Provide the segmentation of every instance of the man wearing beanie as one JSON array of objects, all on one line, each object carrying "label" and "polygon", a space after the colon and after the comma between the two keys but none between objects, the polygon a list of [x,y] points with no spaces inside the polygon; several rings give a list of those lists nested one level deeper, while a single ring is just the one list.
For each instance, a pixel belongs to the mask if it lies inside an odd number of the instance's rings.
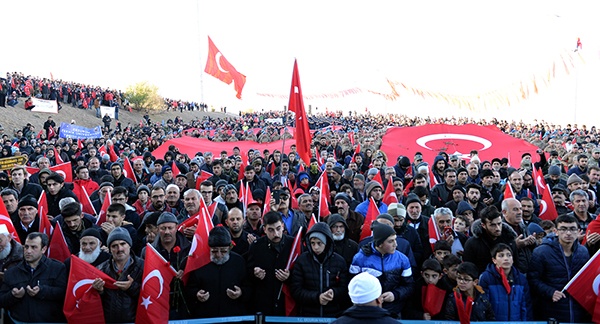
[{"label": "man wearing beanie", "polygon": [[360,214],[365,218],[371,198],[373,198],[377,206],[380,213],[384,213],[387,212],[387,205],[382,201],[384,192],[382,186],[379,182],[375,181],[369,181],[366,186],[365,190],[367,199],[361,203],[356,207],[355,211]]},{"label": "man wearing beanie", "polygon": [[396,250],[396,233],[392,227],[378,222],[373,222],[372,226],[373,236],[373,242],[364,246],[360,249],[358,253],[354,258],[350,267],[350,274],[357,274],[362,272],[377,273],[382,287],[383,307],[398,316],[404,304],[412,293],[413,287],[412,269],[408,257]]},{"label": "man wearing beanie", "polygon": [[382,288],[379,280],[369,273],[364,272],[355,276],[350,282],[348,288],[348,293],[352,302],[354,305],[345,311],[341,317],[331,323],[334,324],[350,324],[367,323],[390,324],[399,323],[396,316],[382,307],[383,301],[382,294]]},{"label": "man wearing beanie", "polygon": [[236,253],[231,251],[231,237],[229,232],[224,226],[217,226],[210,231],[208,241],[211,262],[190,273],[190,277],[185,289],[187,298],[187,304],[193,318],[236,316],[247,314],[246,306],[251,299],[251,295],[246,278],[246,265],[243,257]]},{"label": "man wearing beanie", "polygon": [[15,229],[19,238],[20,242],[24,242],[28,234],[39,231],[39,224],[38,207],[37,200],[34,196],[30,195],[26,195],[20,199],[17,207],[20,223],[18,224],[14,224]]},{"label": "man wearing beanie", "polygon": [[347,266],[349,267],[351,263],[354,256],[358,251],[358,243],[348,237],[349,229],[345,219],[339,214],[333,214],[327,217],[327,223],[332,233],[334,252],[339,254],[343,257],[346,262]]},{"label": "man wearing beanie", "polygon": [[92,287],[97,290],[101,296],[103,309],[106,323],[111,323],[134,322],[135,318],[142,281],[144,265],[144,261],[131,252],[132,244],[132,239],[126,229],[118,227],[111,231],[107,239],[107,245],[110,251],[111,257],[99,265],[98,269],[105,273],[116,280],[115,285],[119,289],[105,289],[103,280],[98,278],[94,280]]},{"label": "man wearing beanie", "polygon": [[365,217],[362,215],[350,209],[350,205],[351,201],[350,197],[345,193],[339,193],[335,196],[334,201],[335,206],[337,209],[337,213],[342,216],[345,220],[348,228],[348,232],[346,234],[349,238],[357,242],[360,240],[360,235],[362,226],[363,226]]}]

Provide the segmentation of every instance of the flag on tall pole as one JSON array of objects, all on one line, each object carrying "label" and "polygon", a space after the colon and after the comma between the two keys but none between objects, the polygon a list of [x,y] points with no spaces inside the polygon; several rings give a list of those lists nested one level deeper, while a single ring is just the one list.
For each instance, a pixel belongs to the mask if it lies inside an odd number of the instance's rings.
[{"label": "flag on tall pole", "polygon": [[312,141],[305,109],[303,99],[297,63],[295,59],[292,79],[289,102],[288,109],[295,113],[296,130],[295,135],[298,156],[308,165],[310,163],[311,154],[310,151],[310,145]]},{"label": "flag on tall pole", "polygon": [[234,86],[237,93],[236,98],[241,99],[242,90],[246,81],[246,76],[237,71],[222,54],[214,44],[210,37],[208,37],[209,47],[208,57],[204,71],[227,84],[234,82]]}]

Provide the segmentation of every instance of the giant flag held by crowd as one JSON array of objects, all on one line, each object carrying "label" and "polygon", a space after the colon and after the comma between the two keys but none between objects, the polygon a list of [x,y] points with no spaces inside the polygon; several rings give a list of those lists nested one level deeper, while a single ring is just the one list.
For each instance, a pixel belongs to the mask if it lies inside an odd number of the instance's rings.
[{"label": "giant flag held by crowd", "polygon": [[208,53],[208,57],[204,71],[227,84],[231,84],[232,80],[234,83],[235,89],[237,93],[236,98],[241,99],[242,90],[246,81],[246,76],[237,71],[233,66],[222,54],[212,41],[210,37],[208,37],[209,46]]}]

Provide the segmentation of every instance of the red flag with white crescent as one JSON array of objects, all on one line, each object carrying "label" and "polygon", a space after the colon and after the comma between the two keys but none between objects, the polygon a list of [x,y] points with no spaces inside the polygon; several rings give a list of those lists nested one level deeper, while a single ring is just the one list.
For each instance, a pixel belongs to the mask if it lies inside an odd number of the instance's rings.
[{"label": "red flag with white crescent", "polygon": [[54,229],[54,232],[50,240],[48,248],[46,252],[48,258],[54,259],[63,262],[71,255],[70,251],[59,223],[58,222]]},{"label": "red flag with white crescent", "polygon": [[246,76],[236,70],[222,54],[214,44],[210,37],[208,37],[209,46],[208,51],[208,57],[204,71],[209,74],[227,84],[234,82],[234,86],[237,93],[236,97],[241,100],[242,91],[246,81]]},{"label": "red flag with white crescent", "polygon": [[[600,317],[600,309],[596,306],[598,297],[596,292],[598,288],[597,283],[600,272],[600,250],[595,253],[579,271],[567,284],[563,290],[568,292],[578,303],[597,319]],[[594,323],[598,323],[596,320]]]},{"label": "red flag with white crescent", "polygon": [[515,198],[515,194],[514,193],[511,185],[510,182],[507,181],[505,184],[505,186],[503,198],[504,200],[508,198]]},{"label": "red flag with white crescent", "polygon": [[183,280],[186,282],[190,272],[200,268],[210,262],[210,248],[208,245],[209,232],[213,227],[212,221],[205,211],[201,207],[201,214],[199,218],[199,222],[194,235],[188,257],[188,260],[185,267]]},{"label": "red flag with white crescent", "polygon": [[127,158],[126,157],[123,161],[123,172],[126,178],[128,178],[132,180],[137,185],[138,185],[138,181],[136,175],[135,177],[134,171],[131,164],[130,160]]},{"label": "red flag with white crescent", "polygon": [[[38,213],[40,221],[39,228],[39,232],[46,234],[49,237],[51,237],[53,232],[53,228],[47,216],[48,209],[48,205],[45,191],[43,191],[38,200]],[[57,216],[56,214],[51,216]]]},{"label": "red flag with white crescent", "polygon": [[71,162],[69,160],[69,162],[58,164],[54,166],[50,166],[50,170],[59,174],[63,177],[64,181],[69,183],[73,182],[73,179]]},{"label": "red flag with white crescent", "polygon": [[[554,221],[558,217],[558,213],[550,190],[544,190],[542,195],[542,199],[540,201],[540,211],[539,218],[543,220],[547,220]],[[585,244],[585,242],[582,243]]]},{"label": "red flag with white crescent", "polygon": [[65,162],[62,159],[60,154],[56,148],[56,146],[54,148],[53,147],[54,153],[56,164],[61,164]]},{"label": "red flag with white crescent", "polygon": [[[303,227],[300,227],[295,237],[294,242],[292,246],[286,267],[286,269],[291,271],[293,268],[296,260],[301,253],[302,244],[301,241],[302,231]],[[291,294],[288,284],[284,283],[282,287],[282,291],[284,295],[285,301],[285,312],[286,316],[293,315],[296,311],[296,303],[294,299]]]},{"label": "red flag with white crescent", "polygon": [[155,249],[152,245],[147,243],[145,253],[143,277],[139,297],[135,323],[169,323],[169,306],[170,284],[177,274],[174,268]]},{"label": "red flag with white crescent", "polygon": [[263,216],[268,212],[270,211],[270,207],[271,193],[270,186],[267,186],[264,202],[263,212],[262,216]]},{"label": "red flag with white crescent", "polygon": [[17,233],[4,203],[2,199],[0,199],[0,224],[1,224],[6,226],[8,231],[11,235],[12,239],[16,240],[17,242],[21,243]]},{"label": "red flag with white crescent", "polygon": [[394,189],[393,182],[392,178],[391,177],[387,184],[383,199],[383,203],[384,203],[388,206],[392,203],[398,203],[399,201]]},{"label": "red flag with white crescent", "polygon": [[372,222],[376,219],[379,214],[379,210],[373,198],[370,198],[367,212],[363,226],[361,232],[359,241],[361,241],[365,238],[370,237],[372,232],[371,230],[371,226]]},{"label": "red flag with white crescent", "polygon": [[197,177],[195,186],[197,190],[200,190],[200,187],[201,183],[207,180],[211,177],[213,176],[213,174],[209,172],[202,170],[200,170],[201,174]]},{"label": "red flag with white crescent", "polygon": [[106,194],[100,211],[97,218],[96,223],[98,225],[100,225],[107,221],[107,212],[108,208],[111,204],[111,197],[110,192],[106,192]]}]

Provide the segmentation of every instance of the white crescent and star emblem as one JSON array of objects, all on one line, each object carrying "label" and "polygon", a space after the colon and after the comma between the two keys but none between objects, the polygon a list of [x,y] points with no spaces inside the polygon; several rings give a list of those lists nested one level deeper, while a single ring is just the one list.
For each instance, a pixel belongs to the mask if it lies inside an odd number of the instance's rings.
[{"label": "white crescent and star emblem", "polygon": [[[431,141],[438,140],[456,139],[461,140],[466,140],[475,142],[480,143],[484,147],[478,150],[481,151],[488,149],[492,146],[492,142],[488,140],[478,136],[466,134],[446,133],[441,133],[437,134],[434,134],[423,136],[417,139],[416,142],[418,145],[429,150],[434,150],[426,144]],[[463,158],[470,156],[459,152],[455,153],[463,156]]]},{"label": "white crescent and star emblem", "polygon": [[[143,292],[146,283],[151,279],[155,277],[158,278],[160,288],[159,293],[156,297],[158,300],[162,294],[163,290],[164,280],[160,271],[155,269],[156,270],[151,271],[144,279],[142,285],[142,290]],[[142,297],[143,300],[141,304],[142,305],[147,309],[150,304],[153,304],[150,300],[150,296],[146,296],[148,297]]]},{"label": "white crescent and star emblem", "polygon": [[128,177],[128,173],[127,170],[123,169],[123,174],[126,176],[124,177]]},{"label": "white crescent and star emblem", "polygon": [[593,282],[592,287],[593,291],[595,295],[598,295],[599,291],[600,281],[600,274],[596,276]]},{"label": "white crescent and star emblem", "polygon": [[547,189],[546,188],[543,183],[542,178],[538,173],[538,175],[536,179],[537,182],[539,187],[543,189]]},{"label": "white crescent and star emblem", "polygon": [[542,200],[540,202],[541,211],[540,209],[540,215],[542,215],[547,211],[548,207],[546,201]]},{"label": "white crescent and star emblem", "polygon": [[58,174],[59,174],[64,178],[62,179],[66,179],[66,175],[64,171],[60,170],[59,170],[54,171]]},{"label": "white crescent and star emblem", "polygon": [[[72,293],[76,298],[77,294],[76,293],[79,288],[83,286],[88,285],[92,285],[94,281],[93,279],[81,279],[83,280],[79,280],[74,286],[72,290]],[[86,291],[86,292],[90,289],[91,289],[91,286]]]},{"label": "white crescent and star emblem", "polygon": [[222,68],[221,63],[220,65],[220,60],[222,56],[221,52],[217,52],[215,56],[215,62],[216,60],[217,67],[221,72],[225,73],[229,73],[230,72]]}]

